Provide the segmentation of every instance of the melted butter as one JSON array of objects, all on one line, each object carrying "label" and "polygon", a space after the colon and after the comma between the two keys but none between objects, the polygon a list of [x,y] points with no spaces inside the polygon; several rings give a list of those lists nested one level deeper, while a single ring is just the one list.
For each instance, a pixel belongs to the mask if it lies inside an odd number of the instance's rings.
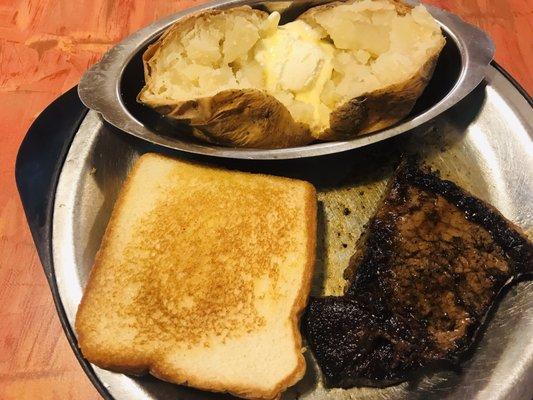
[{"label": "melted butter", "polygon": [[295,100],[308,104],[313,106],[313,113],[314,125],[324,127],[328,125],[330,110],[321,103],[320,96],[325,84],[331,77],[333,67],[334,47],[320,38],[319,34],[303,21],[295,21],[279,27],[277,30],[262,40],[262,44],[255,54],[255,58],[263,68],[265,76],[265,89],[272,93],[287,92],[291,93]]}]

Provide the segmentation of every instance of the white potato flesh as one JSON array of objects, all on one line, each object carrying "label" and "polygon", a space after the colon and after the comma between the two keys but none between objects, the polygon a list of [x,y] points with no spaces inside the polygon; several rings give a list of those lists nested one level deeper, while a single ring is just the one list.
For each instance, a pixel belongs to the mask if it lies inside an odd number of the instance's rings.
[{"label": "white potato flesh", "polygon": [[253,25],[252,23],[241,17],[237,17],[232,25],[226,30],[223,44],[222,52],[224,56],[224,63],[229,64],[242,57],[247,55],[250,50],[260,38],[258,27]]},{"label": "white potato flesh", "polygon": [[157,54],[150,61],[152,83],[145,96],[164,101],[183,101],[195,98],[212,96],[225,89],[260,89],[274,96],[287,107],[295,120],[309,124],[313,133],[328,128],[330,112],[351,99],[409,78],[421,68],[430,54],[436,54],[445,43],[440,27],[423,6],[417,6],[406,15],[399,15],[394,4],[386,0],[360,0],[317,11],[306,19],[279,25],[279,14],[275,12],[263,19],[256,14],[228,13],[198,19],[191,31],[182,32],[157,50]]}]

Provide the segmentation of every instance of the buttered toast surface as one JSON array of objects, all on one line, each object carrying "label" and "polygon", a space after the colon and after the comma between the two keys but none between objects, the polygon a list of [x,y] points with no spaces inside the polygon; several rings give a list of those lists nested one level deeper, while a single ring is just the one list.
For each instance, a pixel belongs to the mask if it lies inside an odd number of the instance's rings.
[{"label": "buttered toast surface", "polygon": [[100,367],[136,374],[147,372],[168,381],[207,390],[226,392],[249,398],[274,398],[304,375],[305,368],[298,322],[308,297],[315,256],[316,216],[316,195],[312,184],[291,179],[224,170],[180,161],[154,154],[146,154],[137,161],[120,193],[94,264],[76,319],[76,329],[80,348],[87,359]]}]

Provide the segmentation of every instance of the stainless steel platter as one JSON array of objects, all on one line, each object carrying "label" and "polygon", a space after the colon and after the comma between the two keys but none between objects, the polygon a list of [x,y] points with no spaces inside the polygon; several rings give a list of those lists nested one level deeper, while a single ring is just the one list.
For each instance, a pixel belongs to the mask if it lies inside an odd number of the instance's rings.
[{"label": "stainless steel platter", "polygon": [[[313,291],[315,295],[340,292],[343,282],[341,276],[364,224],[373,212],[395,165],[403,153],[416,153],[447,177],[494,205],[507,217],[522,227],[531,238],[533,234],[533,118],[531,104],[499,70],[490,66],[484,83],[456,106],[406,135],[402,135],[361,148],[334,155],[282,161],[235,160],[200,156],[168,150],[120,131],[104,121],[97,112],[90,111],[79,128],[62,169],[56,193],[53,215],[52,250],[59,300],[71,329],[86,280],[119,189],[134,160],[146,151],[166,152],[172,155],[249,171],[258,171],[307,179],[315,184],[319,192],[319,249]],[[417,382],[406,383],[384,389],[356,388],[349,390],[327,390],[322,387],[319,371],[308,350],[308,372],[303,380],[283,396],[283,400],[371,399],[530,399],[533,395],[533,282],[522,282],[508,291],[491,317],[485,331],[472,354],[457,371],[439,371]],[[165,383],[149,376],[137,378],[110,372],[94,367],[94,380],[103,394],[112,399],[143,400],[153,399],[194,400],[232,398],[221,394],[211,394]],[[344,207],[352,210],[348,216],[343,213]]]},{"label": "stainless steel platter", "polygon": [[[176,129],[156,112],[138,104],[135,98],[144,84],[143,70],[141,58],[144,51],[165,29],[178,20],[194,12],[210,9],[220,9],[243,5],[269,9],[274,4],[284,20],[291,20],[311,6],[329,1],[301,0],[294,2],[266,2],[259,0],[217,0],[173,15],[157,22],[133,34],[107,52],[102,59],[85,73],[78,87],[80,98],[88,108],[98,111],[106,121],[126,132],[155,144],[182,151],[213,156],[246,159],[292,159],[337,153],[369,145],[406,132],[425,123],[451,107],[471,92],[482,80],[494,53],[492,41],[484,32],[448,12],[431,6],[426,6],[438,22],[447,38],[447,44],[440,57],[433,79],[412,112],[403,122],[375,134],[361,136],[351,140],[311,144],[306,146],[272,150],[232,148],[209,145],[176,134]],[[406,0],[412,4],[418,4],[418,0]]]}]

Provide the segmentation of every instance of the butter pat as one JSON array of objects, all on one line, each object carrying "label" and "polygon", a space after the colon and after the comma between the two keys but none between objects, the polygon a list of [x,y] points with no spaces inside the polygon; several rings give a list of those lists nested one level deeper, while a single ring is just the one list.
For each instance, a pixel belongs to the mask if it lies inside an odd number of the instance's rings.
[{"label": "butter pat", "polygon": [[[334,47],[320,38],[319,34],[305,22],[297,20],[282,26],[263,39],[261,45],[256,51],[254,58],[262,66],[265,76],[265,88],[287,106],[297,121],[298,119],[297,105],[293,105],[287,98],[313,106],[313,111],[314,126],[328,126],[329,109],[325,109],[320,100],[320,95],[326,83],[331,77],[333,67]],[[281,95],[282,91],[291,93],[289,97],[285,94]]]}]

